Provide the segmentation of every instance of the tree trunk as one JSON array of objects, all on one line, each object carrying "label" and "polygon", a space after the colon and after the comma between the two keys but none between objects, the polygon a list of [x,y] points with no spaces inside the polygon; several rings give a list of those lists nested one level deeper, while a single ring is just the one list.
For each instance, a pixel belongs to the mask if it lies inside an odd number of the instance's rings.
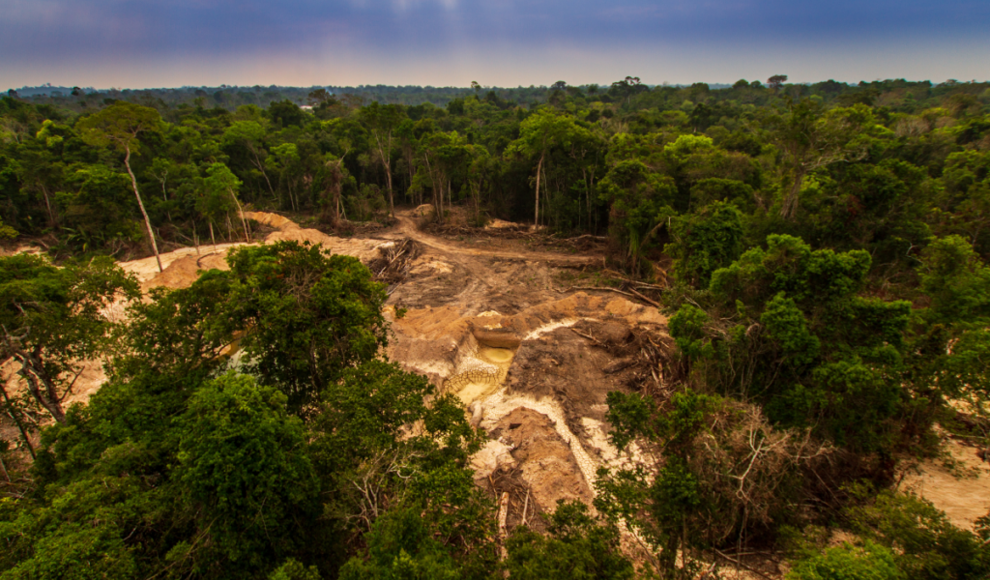
[{"label": "tree trunk", "polygon": [[163,269],[153,230],[137,186],[136,178],[129,164],[131,153],[129,146],[125,144],[125,166],[130,176],[135,194],[141,211],[145,221],[152,247],[160,272],[164,270]]},{"label": "tree trunk", "polygon": [[211,241],[213,248],[213,250],[214,254],[217,250],[215,240],[213,227],[212,220],[208,222],[209,226],[210,235]]},{"label": "tree trunk", "polygon": [[[387,186],[389,194],[389,198],[390,216],[394,217],[394,200],[392,178],[390,167],[390,161],[386,154],[386,152],[382,142],[381,136],[376,133],[375,137],[380,157],[385,170],[386,176]],[[391,133],[388,136],[388,149],[391,150]]]},{"label": "tree trunk", "polygon": [[250,241],[250,237],[248,231],[247,223],[244,217],[242,208],[235,194],[231,188],[228,188],[228,190],[236,204],[238,210],[238,214],[241,220],[244,231],[245,236],[245,240],[248,244]]},{"label": "tree trunk", "polygon": [[[22,361],[22,369],[18,372],[28,383],[28,390],[32,395],[49,413],[58,423],[65,424],[65,414],[53,385],[46,381],[39,381],[39,377],[34,374],[33,369],[28,369],[26,364]],[[43,392],[41,383],[44,383],[45,388]]]},{"label": "tree trunk", "polygon": [[261,172],[268,186],[270,191],[273,196],[273,198],[277,203],[278,198],[266,173],[264,169],[264,165],[258,156],[256,151],[253,146],[249,146],[249,150],[250,150],[254,159],[254,164]]},{"label": "tree trunk", "polygon": [[429,157],[427,153],[424,157],[433,187],[432,187],[434,207],[435,214],[438,220],[442,223],[442,202],[443,196],[442,189],[439,190],[439,202],[438,199],[438,193],[437,180],[429,162]]},{"label": "tree trunk", "polygon": [[47,190],[42,182],[39,181],[39,185],[43,193],[44,198],[50,222],[49,225],[52,227],[57,227],[57,222],[52,208]]},{"label": "tree trunk", "polygon": [[10,417],[17,427],[28,449],[32,459],[36,459],[36,454],[25,428],[19,416],[14,410],[10,399],[4,384],[0,384],[0,392],[3,396],[8,416]]},{"label": "tree trunk", "polygon": [[542,166],[544,159],[544,154],[542,154],[538,164],[536,179],[535,211],[534,214],[534,225],[538,230],[539,224],[539,207],[540,183]]},{"label": "tree trunk", "polygon": [[781,216],[786,219],[792,220],[798,208],[800,191],[804,176],[806,172],[803,167],[796,169],[794,177],[794,181],[789,187],[781,206]]},{"label": "tree trunk", "polygon": [[57,386],[53,377],[49,375],[41,358],[41,346],[39,345],[30,352],[26,352],[18,348],[13,348],[13,358],[20,363],[21,367],[17,372],[28,384],[28,390],[34,399],[48,411],[54,419],[60,423],[65,423],[65,414],[61,404],[62,399],[68,395],[68,389],[64,396],[59,396]]},{"label": "tree trunk", "polygon": [[[543,187],[544,203],[543,207],[544,211],[544,216],[549,215],[548,212],[551,208],[549,193],[549,180],[546,175],[544,167],[543,178]],[[545,224],[549,226],[550,219],[544,219]]]}]

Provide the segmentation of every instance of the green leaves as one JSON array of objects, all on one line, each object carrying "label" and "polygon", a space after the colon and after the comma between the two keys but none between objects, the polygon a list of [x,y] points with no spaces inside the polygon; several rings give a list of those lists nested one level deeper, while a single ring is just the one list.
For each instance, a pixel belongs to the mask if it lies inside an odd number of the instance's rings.
[{"label": "green leaves", "polygon": [[522,527],[516,528],[506,543],[508,554],[506,567],[513,580],[554,580],[629,579],[634,577],[633,565],[622,555],[619,545],[619,535],[617,527],[613,524],[597,522],[589,515],[587,506],[577,501],[559,504],[550,519],[548,534],[544,535]]},{"label": "green leaves", "polygon": [[[893,434],[897,420],[911,416],[903,384],[905,336],[911,318],[909,302],[859,297],[872,261],[866,251],[813,250],[798,237],[773,235],[767,237],[767,249],[752,248],[728,267],[714,271],[708,291],[726,317],[732,316],[732,328],[716,325],[711,314],[687,303],[670,319],[670,329],[696,380],[716,387],[721,393],[761,399],[769,419],[785,426],[814,425],[817,432],[848,448],[860,450],[884,449],[894,444]],[[731,312],[724,306],[732,300],[736,306]]]},{"label": "green leaves", "polygon": [[786,580],[902,580],[907,577],[896,567],[894,553],[883,546],[868,541],[862,546],[854,546],[847,543],[825,550],[824,554],[798,562],[786,576]]},{"label": "green leaves", "polygon": [[222,551],[232,560],[247,559],[256,567],[294,546],[294,541],[301,540],[303,515],[312,509],[317,486],[314,470],[307,455],[302,421],[288,414],[285,395],[273,387],[260,385],[250,376],[228,374],[206,384],[190,398],[186,412],[176,422],[181,434],[174,477],[187,491],[191,500],[204,506],[198,518],[201,528],[208,529]]},{"label": "green leaves", "polygon": [[[62,404],[74,382],[74,375],[86,359],[104,354],[109,345],[110,332],[114,325],[105,318],[103,311],[119,298],[136,298],[138,284],[108,259],[100,258],[79,264],[56,267],[40,256],[20,254],[0,259],[0,362],[15,360],[20,364],[19,374],[28,382],[28,392],[35,403],[40,405],[58,421],[65,421]],[[10,398],[5,394],[3,404],[8,406]]]},{"label": "green leaves", "polygon": [[931,298],[931,305],[924,316],[931,323],[960,324],[978,324],[990,317],[990,268],[981,261],[968,242],[959,236],[949,236],[934,241],[923,253],[923,266],[920,274],[922,290]]},{"label": "green leaves", "polygon": [[129,148],[133,154],[136,149],[138,135],[143,132],[158,131],[162,130],[162,120],[157,110],[123,101],[117,101],[108,107],[77,122],[76,129],[87,143],[98,146],[111,146],[122,152]]},{"label": "green leaves", "polygon": [[665,250],[674,260],[674,271],[679,281],[704,289],[709,285],[712,273],[716,270],[730,265],[742,252],[743,229],[741,212],[735,206],[719,201],[715,201],[696,213],[677,217],[673,220],[672,233],[676,243],[666,245]]},{"label": "green leaves", "polygon": [[338,378],[343,369],[374,359],[387,342],[386,323],[380,311],[386,297],[384,286],[371,281],[368,269],[355,258],[324,253],[319,247],[282,242],[265,246],[240,248],[229,255],[231,288],[224,309],[226,319],[223,323],[228,333],[242,332],[241,345],[245,352],[247,365],[267,384],[276,384],[288,395],[290,408],[297,410],[316,399],[323,389]]},{"label": "green leaves", "polygon": [[811,364],[817,359],[820,349],[820,343],[817,337],[811,333],[804,315],[797,307],[793,300],[786,297],[785,293],[781,292],[768,302],[760,319],[767,331],[770,338],[778,343],[784,357],[784,363],[799,367]]}]

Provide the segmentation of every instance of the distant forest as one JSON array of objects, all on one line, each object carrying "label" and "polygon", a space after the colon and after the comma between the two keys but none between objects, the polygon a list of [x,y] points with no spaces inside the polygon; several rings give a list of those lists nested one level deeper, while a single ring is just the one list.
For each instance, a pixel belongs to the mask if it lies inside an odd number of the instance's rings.
[{"label": "distant forest", "polygon": [[[222,107],[231,110],[242,104],[252,104],[264,107],[273,102],[287,100],[301,106],[314,104],[310,94],[321,89],[339,98],[346,97],[357,102],[406,105],[410,106],[430,103],[443,108],[452,100],[478,94],[480,90],[486,95],[492,90],[502,101],[528,105],[535,103],[545,103],[549,93],[547,85],[511,88],[488,87],[479,88],[416,86],[363,85],[355,87],[340,86],[284,87],[274,85],[243,87],[222,85],[218,87],[188,87],[133,90],[127,89],[101,89],[44,85],[12,89],[18,97],[39,104],[55,104],[71,106],[72,102],[89,103],[107,98],[121,99],[146,105],[158,100],[171,106],[197,103],[196,98],[202,98],[201,105],[207,107]],[[732,85],[713,84],[710,89],[725,89]],[[580,89],[587,92],[592,85],[583,85]],[[607,98],[603,87],[598,87]]]},{"label": "distant forest", "polygon": [[[345,97],[355,103],[378,103],[412,106],[428,103],[444,108],[450,101],[474,95],[527,107],[547,102],[554,89],[570,88],[589,96],[591,101],[614,102],[609,85],[585,85],[570,87],[562,80],[548,86],[535,86],[511,88],[482,86],[454,87],[363,85],[355,87],[341,86],[284,87],[273,85],[163,88],[153,89],[101,89],[44,85],[11,90],[7,93],[36,104],[49,104],[80,110],[99,105],[104,99],[121,100],[152,106],[191,104],[210,108],[218,107],[234,110],[241,105],[249,104],[265,107],[273,102],[288,100],[301,106],[314,104],[311,94],[321,89],[341,99]],[[794,98],[817,96],[828,102],[843,95],[861,94],[859,98],[876,99],[881,94],[910,92],[915,102],[923,107],[925,100],[966,88],[965,93],[978,94],[990,87],[990,83],[962,83],[952,80],[937,85],[929,81],[912,82],[898,79],[848,84],[832,80],[805,84],[785,84],[787,94]],[[738,89],[742,87],[760,88],[764,83],[741,80],[733,84],[697,83],[690,85],[641,85],[646,88],[672,95],[684,90],[710,92],[708,96],[720,101],[738,99]],[[901,111],[906,110],[897,95],[888,95],[885,104]],[[654,99],[637,105],[657,106],[661,103]],[[747,102],[760,103],[751,97]]]}]

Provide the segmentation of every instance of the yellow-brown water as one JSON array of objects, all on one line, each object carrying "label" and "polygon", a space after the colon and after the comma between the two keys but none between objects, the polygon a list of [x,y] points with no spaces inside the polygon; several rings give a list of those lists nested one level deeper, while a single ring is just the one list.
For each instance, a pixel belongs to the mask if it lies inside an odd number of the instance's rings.
[{"label": "yellow-brown water", "polygon": [[505,379],[515,353],[513,349],[481,346],[474,358],[483,364],[474,369],[460,373],[448,379],[444,384],[444,391],[455,393],[465,405],[469,405],[473,402],[486,397],[496,391]]}]

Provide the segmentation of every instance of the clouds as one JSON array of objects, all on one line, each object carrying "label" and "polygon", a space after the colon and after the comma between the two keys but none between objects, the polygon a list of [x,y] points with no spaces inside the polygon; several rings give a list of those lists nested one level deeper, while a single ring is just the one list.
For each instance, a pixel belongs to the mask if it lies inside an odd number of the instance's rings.
[{"label": "clouds", "polygon": [[990,3],[980,0],[834,0],[828,3],[787,0],[529,0],[290,0],[279,2],[252,0],[0,0],[0,77],[29,69],[118,64],[122,67],[141,62],[188,62],[190,67],[242,59],[288,59],[333,62],[336,68],[374,62],[384,65],[393,61],[422,67],[422,59],[447,59],[454,69],[471,54],[496,66],[498,57],[541,61],[550,78],[554,67],[572,66],[559,55],[610,55],[679,54],[683,59],[703,53],[730,56],[747,52],[771,59],[775,51],[847,54],[854,48],[901,46],[907,48],[964,43],[987,56],[986,30],[990,22]]}]

